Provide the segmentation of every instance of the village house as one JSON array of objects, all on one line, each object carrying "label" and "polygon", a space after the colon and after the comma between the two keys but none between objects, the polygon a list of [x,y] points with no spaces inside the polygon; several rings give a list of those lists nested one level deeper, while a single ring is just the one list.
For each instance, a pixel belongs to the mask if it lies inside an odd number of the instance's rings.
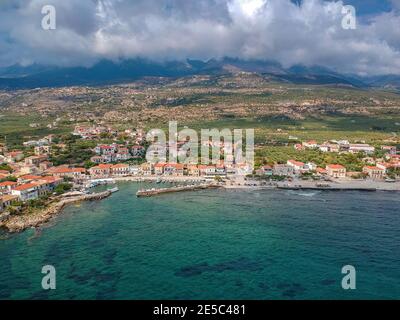
[{"label": "village house", "polygon": [[16,187],[18,183],[10,181],[0,182],[0,193],[3,194],[7,194],[11,193],[12,189]]},{"label": "village house", "polygon": [[134,146],[131,148],[131,152],[134,158],[140,158],[144,156],[145,154],[145,148],[142,146]]},{"label": "village house", "polygon": [[350,144],[349,147],[348,151],[351,153],[356,153],[363,152],[367,154],[371,154],[374,153],[375,149],[375,147],[371,146],[368,144]]},{"label": "village house", "polygon": [[117,160],[117,155],[115,154],[105,154],[103,155],[102,155],[104,162],[105,163],[109,163],[116,162]]},{"label": "village house", "polygon": [[164,167],[164,175],[183,176],[184,172],[184,165],[182,164],[178,164],[166,163]]},{"label": "village house", "polygon": [[380,168],[376,166],[364,166],[363,169],[363,173],[367,174],[370,178],[375,179],[383,179],[385,175],[385,170]]},{"label": "village house", "polygon": [[49,189],[49,191],[53,191],[57,186],[58,185],[64,181],[63,178],[56,177],[52,176],[42,176],[44,177],[39,177],[41,178],[37,180],[40,182],[46,182]]},{"label": "village house", "polygon": [[114,176],[125,176],[129,175],[130,171],[129,165],[125,164],[116,164],[111,166],[111,174]]},{"label": "village house", "polygon": [[39,156],[32,156],[25,158],[25,160],[24,161],[26,166],[34,166],[38,167],[40,163],[47,160],[48,158],[48,156],[46,155],[41,155]]},{"label": "village house", "polygon": [[34,165],[23,165],[19,167],[18,174],[16,175],[33,175],[38,174],[40,173],[40,169],[36,166]]},{"label": "village house", "polygon": [[114,145],[100,145],[96,146],[94,150],[97,155],[114,154],[116,153],[117,149],[117,145],[113,144]]},{"label": "village house", "polygon": [[316,170],[317,175],[319,176],[323,176],[327,175],[327,170],[323,168],[319,167],[317,167]]},{"label": "village house", "polygon": [[36,185],[36,189],[38,194],[38,197],[41,197],[47,194],[52,191],[51,183],[50,183],[46,181],[34,181],[36,182],[32,182],[32,184]]},{"label": "village house", "polygon": [[311,162],[307,162],[309,163],[304,164],[303,169],[305,171],[315,171],[317,169],[317,165]]},{"label": "village house", "polygon": [[129,166],[129,174],[132,175],[140,175],[141,173],[141,167],[137,165],[133,165]]},{"label": "village house", "polygon": [[24,201],[26,201],[38,199],[39,195],[37,188],[38,189],[37,185],[34,183],[27,183],[29,184],[25,184],[15,187],[12,191],[12,195],[18,196],[19,200]]},{"label": "village house", "polygon": [[272,176],[273,174],[273,169],[272,167],[268,165],[265,165],[261,167],[256,171],[257,174],[267,176]]},{"label": "village house", "polygon": [[95,156],[91,157],[90,161],[96,164],[105,163],[105,158],[104,160],[103,156]]},{"label": "village house", "polygon": [[400,162],[400,155],[395,154],[397,155],[386,154],[388,155],[385,155],[385,159],[391,162],[392,163],[396,163]]},{"label": "village house", "polygon": [[318,143],[314,140],[309,140],[311,141],[303,142],[302,145],[306,148],[313,149],[318,147]]},{"label": "village house", "polygon": [[11,206],[13,202],[18,200],[18,196],[14,195],[2,195],[4,196],[0,196],[0,212],[4,211],[7,207]]},{"label": "village house", "polygon": [[16,150],[17,151],[12,151],[5,154],[6,160],[6,162],[11,163],[21,161],[24,157],[24,153],[22,151]]},{"label": "village house", "polygon": [[141,171],[142,175],[147,176],[153,175],[152,174],[152,165],[149,163],[143,163],[141,166]]},{"label": "village house", "polygon": [[18,181],[19,184],[22,184],[31,182],[35,180],[37,180],[41,178],[41,176],[35,175],[22,175],[24,176],[20,176],[17,181]]},{"label": "village house", "polygon": [[48,161],[44,161],[40,163],[39,166],[39,170],[41,171],[45,171],[52,167],[53,165],[54,164]]},{"label": "village house", "polygon": [[215,173],[215,165],[199,165],[198,167],[200,175],[203,176],[214,175]]},{"label": "village house", "polygon": [[215,174],[218,175],[226,175],[226,169],[224,165],[222,164],[217,164],[215,168]]},{"label": "village house", "polygon": [[395,155],[397,154],[397,150],[396,146],[383,146],[380,148],[384,151],[388,152],[390,154]]},{"label": "village house", "polygon": [[284,164],[275,164],[273,168],[273,175],[280,176],[290,176],[294,175],[294,167],[290,165]]},{"label": "village house", "polygon": [[106,164],[100,164],[97,166],[93,167],[89,169],[90,176],[100,178],[105,178],[110,176],[111,172],[112,165]]},{"label": "village house", "polygon": [[124,147],[119,147],[115,156],[117,161],[126,161],[132,158],[132,157],[130,153],[128,148]]},{"label": "village house", "polygon": [[338,153],[340,150],[340,145],[336,144],[329,143],[325,143],[321,145],[317,148],[322,152],[329,152]]},{"label": "village house", "polygon": [[292,159],[287,161],[287,165],[292,166],[294,170],[298,172],[299,171],[303,170],[305,164],[302,162],[294,160],[293,161]]},{"label": "village house", "polygon": [[51,146],[45,145],[41,146],[35,146],[34,148],[34,152],[36,156],[44,155],[45,154],[49,154],[51,151]]},{"label": "village house", "polygon": [[165,164],[163,163],[158,163],[154,165],[154,174],[157,175],[162,175],[164,172],[164,168]]},{"label": "village house", "polygon": [[62,167],[58,167],[56,168],[52,168],[47,172],[50,172],[53,176],[63,178],[65,177],[70,178],[77,180],[86,178],[86,169],[84,168],[74,168]]},{"label": "village house", "polygon": [[376,167],[385,171],[386,174],[387,172],[387,170],[391,168],[395,168],[396,166],[395,164],[386,162],[378,162],[377,164],[376,162]]},{"label": "village house", "polygon": [[200,174],[200,173],[199,169],[197,165],[188,165],[187,170],[188,175],[193,176],[199,176]]},{"label": "village house", "polygon": [[344,166],[337,164],[331,164],[326,166],[327,175],[333,178],[345,178],[346,176],[346,169]]},{"label": "village house", "polygon": [[245,163],[235,164],[236,174],[239,175],[244,175],[242,176],[253,174],[253,169],[249,164]]}]

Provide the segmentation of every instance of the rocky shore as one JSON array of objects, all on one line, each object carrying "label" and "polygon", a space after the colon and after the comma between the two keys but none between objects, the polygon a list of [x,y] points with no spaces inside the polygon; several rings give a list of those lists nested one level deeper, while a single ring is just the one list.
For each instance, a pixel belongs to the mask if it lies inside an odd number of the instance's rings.
[{"label": "rocky shore", "polygon": [[44,223],[48,222],[52,218],[61,212],[62,209],[67,205],[83,201],[87,201],[100,200],[106,198],[111,195],[111,191],[106,191],[98,193],[87,194],[69,198],[63,199],[59,201],[52,203],[46,208],[42,210],[32,214],[26,215],[15,215],[11,216],[6,220],[0,223],[0,226],[5,228],[12,233],[24,231],[26,229],[32,227],[37,227]]}]

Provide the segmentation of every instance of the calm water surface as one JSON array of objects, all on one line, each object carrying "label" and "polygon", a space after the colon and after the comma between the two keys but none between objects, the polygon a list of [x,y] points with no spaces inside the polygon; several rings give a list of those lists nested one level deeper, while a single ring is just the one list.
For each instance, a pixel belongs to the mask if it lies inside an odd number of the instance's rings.
[{"label": "calm water surface", "polygon": [[[231,191],[217,190],[175,194],[145,199],[134,197],[139,185],[132,183],[121,183],[119,192],[102,201],[85,203],[69,207],[38,234],[31,230],[0,240],[0,299],[310,299],[368,299],[400,299],[400,196],[394,193],[255,191]],[[355,266],[357,271],[357,289],[352,291],[341,290],[341,267],[349,264]],[[41,290],[42,265],[53,265],[57,271],[57,289],[52,291]]]}]

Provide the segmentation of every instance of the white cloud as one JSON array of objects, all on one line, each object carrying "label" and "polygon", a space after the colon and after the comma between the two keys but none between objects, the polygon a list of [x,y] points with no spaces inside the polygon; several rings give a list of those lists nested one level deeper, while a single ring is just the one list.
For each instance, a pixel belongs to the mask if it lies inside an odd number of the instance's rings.
[{"label": "white cloud", "polygon": [[[343,1],[329,2],[321,0],[303,0],[301,6],[293,4],[290,0],[163,0],[131,0],[32,0],[25,2],[20,0],[0,11],[0,65],[30,61],[45,64],[72,65],[87,65],[104,58],[116,59],[133,58],[138,56],[152,59],[219,58],[225,56],[254,59],[276,60],[287,67],[296,64],[327,66],[342,72],[366,74],[400,74],[400,16],[398,11],[375,15],[366,22],[358,20],[357,30],[345,30],[341,28]],[[52,4],[57,8],[57,31],[46,31],[41,29],[41,5]]]}]

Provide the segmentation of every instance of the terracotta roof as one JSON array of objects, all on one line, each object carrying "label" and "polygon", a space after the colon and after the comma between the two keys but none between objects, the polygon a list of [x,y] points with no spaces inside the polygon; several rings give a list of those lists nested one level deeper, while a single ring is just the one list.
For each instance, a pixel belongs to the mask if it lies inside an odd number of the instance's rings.
[{"label": "terracotta roof", "polygon": [[201,170],[208,169],[215,169],[215,166],[211,165],[200,165],[197,167]]},{"label": "terracotta roof", "polygon": [[25,180],[36,180],[41,178],[41,176],[31,175],[22,175],[24,176],[20,176],[19,178]]},{"label": "terracotta roof", "polygon": [[330,164],[332,165],[327,165],[327,168],[334,169],[345,169],[345,167],[341,165],[337,164]]},{"label": "terracotta roof", "polygon": [[56,168],[51,170],[52,173],[70,173],[78,172],[82,173],[86,172],[86,169],[84,168],[73,168],[59,167],[61,168]]},{"label": "terracotta roof", "polygon": [[381,171],[385,169],[382,169],[375,166],[364,166],[364,168],[371,170],[381,170]]},{"label": "terracotta roof", "polygon": [[41,177],[40,180],[42,181],[53,182],[60,181],[64,180],[62,178],[58,178],[53,176],[44,176],[46,177]]},{"label": "terracotta roof", "polygon": [[0,183],[0,187],[13,186],[17,185],[17,183],[15,182],[10,181],[7,181]]},{"label": "terracotta roof", "polygon": [[294,165],[299,166],[304,166],[304,163],[302,162],[291,159],[292,160],[288,160],[288,162]]},{"label": "terracotta roof", "polygon": [[34,188],[37,186],[35,183],[27,183],[29,184],[24,184],[19,186],[15,188],[13,189],[17,191],[22,191]]},{"label": "terracotta roof", "polygon": [[184,165],[182,164],[166,164],[165,167],[172,167],[176,169],[183,169],[184,167]]},{"label": "terracotta roof", "polygon": [[113,167],[111,168],[126,168],[130,166],[126,164],[116,164],[111,166]]},{"label": "terracotta roof", "polygon": [[114,165],[106,164],[98,164],[100,165],[90,168],[93,169],[102,169],[100,170],[108,169],[112,169],[110,168]]}]

